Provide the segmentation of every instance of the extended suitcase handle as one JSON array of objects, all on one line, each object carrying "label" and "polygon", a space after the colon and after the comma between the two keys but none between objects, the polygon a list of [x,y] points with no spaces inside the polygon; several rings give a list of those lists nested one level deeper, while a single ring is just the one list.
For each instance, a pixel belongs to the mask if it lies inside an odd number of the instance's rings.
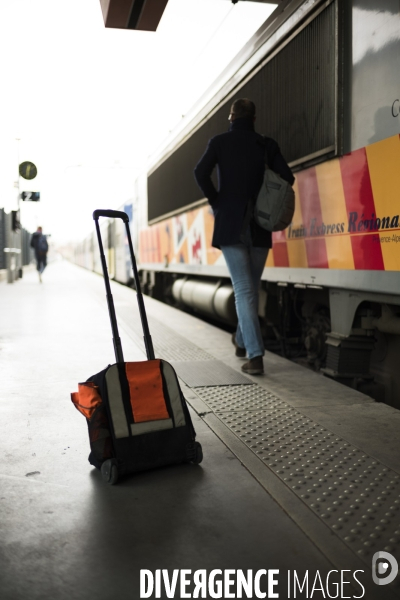
[{"label": "extended suitcase handle", "polygon": [[129,223],[129,218],[127,214],[125,212],[108,209],[98,209],[93,212],[93,219],[98,221],[99,217],[118,218],[122,219],[125,223]]},{"label": "extended suitcase handle", "polygon": [[101,262],[103,271],[108,306],[113,337],[114,349],[117,363],[122,364],[124,363],[121,341],[119,335],[114,305],[111,291],[107,265],[104,253],[99,222],[99,217],[120,218],[124,221],[125,225],[132,265],[139,311],[143,330],[146,353],[149,360],[153,360],[155,357],[154,350],[150,333],[141,290],[140,281],[137,268],[129,225],[129,217],[125,212],[105,209],[96,209],[93,214],[99,246]]}]

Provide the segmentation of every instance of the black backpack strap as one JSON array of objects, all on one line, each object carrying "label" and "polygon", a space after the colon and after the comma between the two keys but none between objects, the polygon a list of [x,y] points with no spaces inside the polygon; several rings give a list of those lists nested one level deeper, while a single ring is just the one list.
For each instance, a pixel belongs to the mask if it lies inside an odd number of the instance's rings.
[{"label": "black backpack strap", "polygon": [[[271,138],[266,137],[268,136],[263,135],[265,151],[265,155],[264,156],[266,167],[272,170],[273,170],[272,165],[274,162],[274,158],[276,154],[276,150],[279,149],[279,148],[276,142]],[[271,144],[269,144],[269,140],[275,144],[276,148],[275,147],[275,151],[271,156]]]},{"label": "black backpack strap", "polygon": [[268,168],[269,168],[269,163],[267,145],[267,138],[264,134],[263,136],[264,146],[264,159],[265,167]]}]

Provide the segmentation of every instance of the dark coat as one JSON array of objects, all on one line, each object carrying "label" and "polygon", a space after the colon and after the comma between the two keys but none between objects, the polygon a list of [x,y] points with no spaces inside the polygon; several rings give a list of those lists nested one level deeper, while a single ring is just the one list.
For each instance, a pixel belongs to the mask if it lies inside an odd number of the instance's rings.
[{"label": "dark coat", "polygon": [[[34,250],[35,255],[36,259],[40,258],[46,255],[48,250],[48,246],[46,238],[43,234],[37,231],[32,234],[30,245]],[[43,243],[39,240],[43,239]]]},{"label": "dark coat", "polygon": [[[256,198],[263,181],[266,155],[269,167],[292,185],[294,178],[280,151],[278,144],[271,138],[267,138],[255,132],[252,119],[237,118],[231,124],[228,132],[218,135],[209,140],[207,149],[195,168],[194,174],[197,182],[214,211],[215,221],[212,245],[218,248],[222,245],[234,245],[241,241],[244,220],[249,200]],[[251,221],[252,242],[254,246],[271,248],[272,244],[272,235]],[[218,165],[218,192],[211,179],[211,175],[216,165]]]}]

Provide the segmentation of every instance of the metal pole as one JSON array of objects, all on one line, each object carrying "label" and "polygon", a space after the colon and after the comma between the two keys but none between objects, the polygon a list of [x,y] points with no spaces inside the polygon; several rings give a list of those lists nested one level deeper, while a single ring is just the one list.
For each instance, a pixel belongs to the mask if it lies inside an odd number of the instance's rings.
[{"label": "metal pole", "polygon": [[16,245],[20,250],[20,252],[17,261],[17,269],[18,277],[22,279],[23,273],[23,259],[22,236],[22,226],[21,222],[22,222],[20,210],[20,175],[19,171],[20,157],[19,148],[20,138],[16,138],[17,144],[17,158],[18,166],[17,189],[18,194],[17,199],[17,209],[18,213],[17,214],[20,220],[20,227],[19,231],[16,235],[17,239],[17,243]]}]

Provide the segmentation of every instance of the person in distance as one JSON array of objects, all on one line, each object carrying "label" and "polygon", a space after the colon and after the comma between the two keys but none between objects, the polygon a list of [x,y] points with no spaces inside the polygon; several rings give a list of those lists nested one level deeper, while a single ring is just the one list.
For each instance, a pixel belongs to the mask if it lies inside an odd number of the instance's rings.
[{"label": "person in distance", "polygon": [[31,240],[30,245],[34,250],[38,273],[39,275],[39,281],[42,282],[42,274],[47,264],[47,260],[48,244],[46,237],[43,233],[41,225],[39,226],[36,232],[32,236]]}]

